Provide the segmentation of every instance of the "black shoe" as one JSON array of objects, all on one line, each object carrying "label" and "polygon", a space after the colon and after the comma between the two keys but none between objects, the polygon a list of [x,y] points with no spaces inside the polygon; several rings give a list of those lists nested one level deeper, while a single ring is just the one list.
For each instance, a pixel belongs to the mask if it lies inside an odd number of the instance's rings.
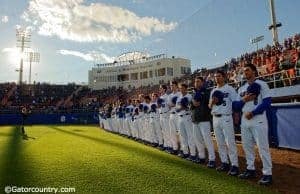
[{"label": "black shoe", "polygon": [[158,147],[158,143],[151,143],[151,146],[154,147]]},{"label": "black shoe", "polygon": [[159,147],[159,150],[163,151],[165,149],[163,145],[159,145],[158,149]]},{"label": "black shoe", "polygon": [[222,163],[221,166],[217,167],[216,169],[217,171],[221,171],[228,172],[229,170],[229,164],[227,163]]},{"label": "black shoe", "polygon": [[165,152],[170,153],[171,153],[172,149],[169,147],[165,147]]},{"label": "black shoe", "polygon": [[237,177],[241,178],[239,179],[246,179],[255,178],[256,177],[256,173],[255,170],[250,170],[246,169],[246,171],[245,171]]},{"label": "black shoe", "polygon": [[179,151],[178,154],[179,157],[183,158],[184,155],[182,151]]},{"label": "black shoe", "polygon": [[215,168],[215,161],[209,161],[207,165],[208,168]]},{"label": "black shoe", "polygon": [[192,161],[197,158],[194,157],[196,156],[188,155],[190,156],[186,157],[187,160]]},{"label": "black shoe", "polygon": [[191,156],[191,161],[195,163],[200,163],[200,159],[196,156]]},{"label": "black shoe", "polygon": [[178,155],[178,150],[176,150],[170,149],[170,154],[174,155]]},{"label": "black shoe", "polygon": [[258,184],[263,185],[271,185],[272,183],[272,175],[263,175],[262,177],[258,182]]},{"label": "black shoe", "polygon": [[197,163],[200,164],[205,164],[206,160],[205,158],[197,158]]},{"label": "black shoe", "polygon": [[239,173],[239,168],[236,166],[231,166],[230,171],[229,169],[228,175],[235,176],[237,176]]},{"label": "black shoe", "polygon": [[178,154],[178,156],[184,159],[188,158],[190,156],[188,154],[184,154],[181,150]]}]

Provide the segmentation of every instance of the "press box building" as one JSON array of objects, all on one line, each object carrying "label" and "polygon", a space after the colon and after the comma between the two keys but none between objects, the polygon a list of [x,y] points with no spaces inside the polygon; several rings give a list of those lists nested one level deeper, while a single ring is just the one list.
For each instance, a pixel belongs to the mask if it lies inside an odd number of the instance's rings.
[{"label": "press box building", "polygon": [[158,85],[158,84],[167,83],[175,78],[178,78],[191,73],[191,61],[187,59],[175,57],[169,57],[168,58],[166,54],[162,54],[153,56],[148,56],[145,54],[138,52],[131,52],[120,55],[116,61],[112,63],[100,64],[96,64],[89,72],[89,88],[95,90],[106,89],[104,88],[115,87],[117,88],[121,87],[125,89],[136,88],[141,86]]}]

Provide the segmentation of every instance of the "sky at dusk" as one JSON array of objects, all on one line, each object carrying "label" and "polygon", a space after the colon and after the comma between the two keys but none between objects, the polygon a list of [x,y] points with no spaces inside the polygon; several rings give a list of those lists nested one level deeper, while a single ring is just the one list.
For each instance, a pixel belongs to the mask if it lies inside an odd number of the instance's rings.
[{"label": "sky at dusk", "polygon": [[[135,51],[139,51],[154,55],[165,53],[169,56],[183,57],[191,60],[193,70],[204,67],[215,67],[223,64],[232,57],[237,57],[244,53],[254,51],[256,46],[250,44],[250,39],[259,36],[264,35],[264,40],[258,44],[261,48],[268,44],[272,44],[272,37],[268,27],[271,22],[268,0],[228,0],[224,1],[218,0],[154,0],[0,0],[0,82],[8,82],[17,81],[20,58],[19,50],[16,46],[16,29],[23,29],[31,35],[28,52],[39,52],[41,61],[32,64],[32,80],[40,82],[48,82],[58,84],[64,84],[72,82],[81,83],[88,81],[88,71],[97,63],[107,63],[112,62],[123,53]],[[279,33],[280,43],[285,38],[300,32],[299,17],[300,0],[275,0],[275,5],[277,21],[282,23]],[[28,81],[29,64],[24,62],[24,81]]]}]

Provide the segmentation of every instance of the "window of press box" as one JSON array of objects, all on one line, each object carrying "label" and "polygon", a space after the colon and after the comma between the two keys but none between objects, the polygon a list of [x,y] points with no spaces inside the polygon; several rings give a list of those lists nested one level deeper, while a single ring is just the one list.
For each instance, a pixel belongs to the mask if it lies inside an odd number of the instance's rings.
[{"label": "window of press box", "polygon": [[118,81],[128,81],[129,79],[129,74],[122,74],[118,75]]},{"label": "window of press box", "polygon": [[130,74],[131,80],[138,80],[138,73],[132,73]]},{"label": "window of press box", "polygon": [[167,75],[169,76],[173,76],[173,68],[169,68],[168,66],[167,71]]},{"label": "window of press box", "polygon": [[191,68],[189,67],[181,67],[181,74],[190,74],[191,72]]},{"label": "window of press box", "polygon": [[149,78],[152,78],[153,76],[153,71],[151,71],[153,70],[149,71]]},{"label": "window of press box", "polygon": [[158,69],[158,76],[165,76],[166,72],[166,69],[164,68],[160,68],[162,69]]},{"label": "window of press box", "polygon": [[140,79],[147,79],[148,77],[148,71],[144,71],[146,72],[140,72]]}]

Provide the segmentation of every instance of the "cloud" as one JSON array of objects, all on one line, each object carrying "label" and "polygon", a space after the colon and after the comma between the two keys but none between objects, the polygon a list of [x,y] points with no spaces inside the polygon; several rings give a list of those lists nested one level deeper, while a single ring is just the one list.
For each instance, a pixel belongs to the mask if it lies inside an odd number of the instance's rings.
[{"label": "cloud", "polygon": [[3,23],[7,23],[9,21],[9,17],[5,15],[3,16],[1,16],[1,22]]},{"label": "cloud", "polygon": [[92,3],[87,5],[83,0],[31,0],[27,9],[24,13],[22,18],[36,26],[39,34],[47,36],[57,36],[62,39],[64,39],[81,42],[103,41],[104,42],[129,42],[138,40],[145,36],[149,36],[154,33],[171,31],[177,26],[177,22],[166,22],[157,18],[151,17],[141,17],[129,10],[123,8],[102,3]]},{"label": "cloud", "polygon": [[79,57],[83,59],[84,60],[89,61],[93,61],[106,63],[113,62],[114,60],[114,58],[107,55],[103,53],[99,53],[95,51],[92,51],[87,53],[83,53],[78,51],[70,50],[58,50],[57,52],[60,54],[65,55],[69,55]]}]

